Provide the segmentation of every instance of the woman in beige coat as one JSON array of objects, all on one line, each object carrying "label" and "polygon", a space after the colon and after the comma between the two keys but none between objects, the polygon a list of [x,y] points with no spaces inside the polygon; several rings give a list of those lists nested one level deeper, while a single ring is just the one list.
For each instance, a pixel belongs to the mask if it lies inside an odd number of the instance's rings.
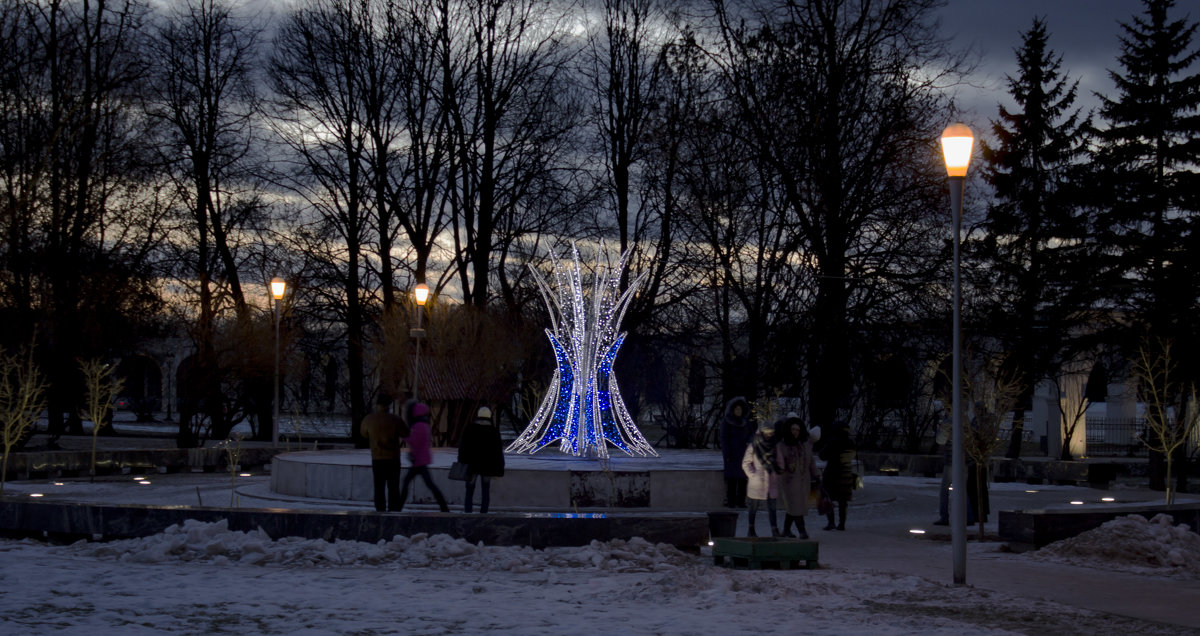
[{"label": "woman in beige coat", "polygon": [[755,523],[758,510],[762,502],[766,501],[772,536],[780,536],[777,521],[776,499],[778,494],[776,452],[777,441],[773,423],[763,421],[753,436],[743,455],[742,467],[748,479],[746,495],[748,504],[748,536],[757,537]]},{"label": "woman in beige coat", "polygon": [[[780,431],[780,443],[776,446],[777,464],[780,468],[779,479],[779,495],[785,511],[784,529],[781,536],[808,539],[804,517],[808,510],[809,492],[820,482],[820,474],[814,460],[810,435],[799,416],[790,413],[778,427]],[[793,534],[791,530],[794,522],[798,533]]]}]

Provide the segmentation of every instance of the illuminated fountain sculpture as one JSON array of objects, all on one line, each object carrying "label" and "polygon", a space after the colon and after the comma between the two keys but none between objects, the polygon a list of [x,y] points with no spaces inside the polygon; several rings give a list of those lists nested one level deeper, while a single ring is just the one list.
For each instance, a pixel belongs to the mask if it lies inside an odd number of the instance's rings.
[{"label": "illuminated fountain sculpture", "polygon": [[613,267],[602,244],[599,250],[589,289],[584,286],[578,249],[571,244],[571,261],[561,260],[550,254],[554,285],[553,289],[537,269],[531,269],[549,310],[552,327],[546,331],[556,358],[557,367],[545,397],[528,427],[506,450],[511,453],[535,453],[558,440],[561,452],[582,457],[608,458],[608,442],[630,455],[651,456],[658,455],[636,427],[621,398],[612,366],[627,333],[617,331],[626,310],[636,291],[645,280],[646,272],[635,278],[623,293],[620,289],[620,279],[630,252],[626,252]]}]

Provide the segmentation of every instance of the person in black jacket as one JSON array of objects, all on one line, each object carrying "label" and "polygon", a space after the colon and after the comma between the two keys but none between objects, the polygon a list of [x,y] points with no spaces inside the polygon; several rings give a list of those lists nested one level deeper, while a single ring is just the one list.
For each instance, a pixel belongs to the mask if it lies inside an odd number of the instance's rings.
[{"label": "person in black jacket", "polygon": [[746,508],[747,476],[742,468],[743,457],[752,436],[756,429],[750,422],[750,407],[745,397],[735,397],[727,403],[723,419],[720,424],[720,443],[723,459],[723,473],[726,486],[725,506],[731,508]]},{"label": "person in black jacket", "polygon": [[853,464],[856,454],[856,448],[848,424],[839,421],[834,423],[826,441],[819,455],[822,460],[826,461],[822,482],[831,499],[836,502],[839,515],[838,524],[834,526],[834,513],[831,509],[827,514],[828,523],[823,530],[845,530],[848,503],[851,499],[855,484],[855,476],[853,472]]},{"label": "person in black jacket", "polygon": [[476,477],[482,478],[482,491],[480,512],[487,514],[490,501],[490,484],[492,477],[503,477],[505,464],[502,442],[498,428],[492,420],[492,412],[486,405],[478,409],[476,418],[464,431],[458,451],[457,461],[467,465],[467,476],[465,483],[464,512],[472,513]]}]

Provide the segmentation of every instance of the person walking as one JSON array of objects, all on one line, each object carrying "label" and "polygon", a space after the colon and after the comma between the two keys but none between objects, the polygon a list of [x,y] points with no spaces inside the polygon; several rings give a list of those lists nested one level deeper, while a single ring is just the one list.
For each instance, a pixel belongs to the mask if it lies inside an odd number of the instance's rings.
[{"label": "person walking", "polygon": [[394,400],[388,395],[380,391],[376,399],[374,411],[363,418],[360,427],[360,433],[367,439],[370,448],[374,490],[374,504],[377,511],[399,511],[404,499],[399,495],[400,467],[400,440],[409,435],[409,427],[402,418],[393,414],[388,410]]},{"label": "person walking", "polygon": [[762,422],[744,452],[742,468],[747,476],[748,519],[749,523],[748,536],[756,537],[756,515],[762,502],[766,502],[771,528],[771,536],[780,537],[777,520],[777,505],[776,500],[778,493],[777,475],[779,471],[776,461],[776,444],[774,423]]},{"label": "person walking", "polygon": [[831,509],[827,514],[828,522],[824,530],[845,530],[847,511],[855,485],[855,476],[853,472],[853,463],[856,456],[856,447],[852,438],[849,427],[845,422],[838,421],[834,423],[826,441],[819,455],[822,460],[826,461],[822,482],[832,501],[836,503],[839,516],[837,526],[834,525],[834,513]]},{"label": "person walking", "polygon": [[[804,516],[808,511],[809,495],[813,488],[820,483],[820,475],[814,460],[810,433],[799,416],[794,413],[789,413],[779,427],[780,442],[776,448],[776,460],[780,469],[779,478],[779,494],[785,513],[784,528],[781,536],[808,539]],[[796,527],[796,534],[791,531],[793,523]]]},{"label": "person walking", "polygon": [[480,513],[486,514],[489,508],[490,498],[490,484],[493,477],[503,477],[505,464],[502,441],[499,430],[492,418],[492,412],[486,405],[478,409],[475,420],[465,428],[459,448],[457,461],[467,465],[467,476],[465,482],[464,512],[472,513],[476,477],[480,478],[482,486]]},{"label": "person walking", "polygon": [[411,406],[411,418],[410,433],[403,439],[409,448],[409,454],[411,465],[404,478],[401,488],[399,506],[396,510],[401,510],[407,498],[410,483],[420,475],[435,498],[442,512],[449,512],[449,508],[443,495],[433,481],[428,470],[428,465],[432,462],[431,431],[429,423],[430,410],[427,404],[417,402]]},{"label": "person walking", "polygon": [[952,422],[948,416],[944,416],[941,420],[934,441],[939,445],[942,461],[942,471],[939,489],[939,497],[938,516],[933,525],[942,526],[949,526],[949,498],[952,481],[953,450],[952,441]]},{"label": "person walking", "polygon": [[726,487],[725,506],[731,508],[743,508],[746,504],[747,475],[742,468],[742,461],[753,432],[749,416],[749,404],[745,398],[740,396],[732,399],[727,403],[719,431],[724,467],[723,474]]}]

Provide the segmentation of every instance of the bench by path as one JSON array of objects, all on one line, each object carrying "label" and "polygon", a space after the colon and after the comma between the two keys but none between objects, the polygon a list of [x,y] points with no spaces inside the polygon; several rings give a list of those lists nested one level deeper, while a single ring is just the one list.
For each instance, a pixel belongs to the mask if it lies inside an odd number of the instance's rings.
[{"label": "bench by path", "polygon": [[0,497],[0,532],[29,536],[118,539],[149,536],[188,519],[209,522],[228,520],[230,530],[250,531],[260,527],[273,539],[285,536],[373,542],[388,540],[397,535],[410,536],[417,533],[444,534],[485,545],[545,547],[586,545],[593,540],[604,541],[640,537],[653,543],[665,543],[694,552],[709,542],[709,517],[703,513],[644,514],[515,512],[481,515],[430,512],[380,513],[372,511],[306,511],[283,509],[93,504],[76,502],[47,502],[8,496]]}]

